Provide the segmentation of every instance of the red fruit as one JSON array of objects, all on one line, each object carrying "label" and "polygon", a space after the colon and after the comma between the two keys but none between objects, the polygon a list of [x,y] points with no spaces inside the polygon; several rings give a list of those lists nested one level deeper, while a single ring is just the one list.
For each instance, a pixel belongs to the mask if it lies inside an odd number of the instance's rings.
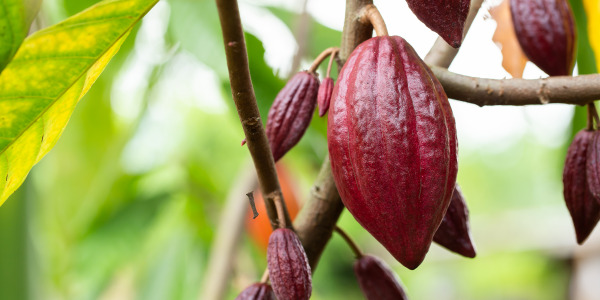
[{"label": "red fruit", "polygon": [[324,116],[327,111],[328,111],[331,97],[333,91],[334,83],[333,79],[327,76],[321,83],[320,87],[319,87],[317,100],[319,109],[319,115],[320,117]]},{"label": "red fruit", "polygon": [[433,241],[446,248],[463,256],[472,258],[476,256],[476,253],[470,236],[469,223],[469,213],[461,191],[457,183],[453,193],[450,205],[444,217],[440,226],[434,236]]},{"label": "red fruit", "polygon": [[315,74],[304,71],[298,73],[291,78],[284,87],[277,95],[269,112],[266,128],[266,133],[275,161],[277,161],[294,146],[298,143],[310,123],[315,108],[319,86],[319,81]]},{"label": "red fruit", "polygon": [[255,283],[247,288],[234,299],[239,300],[276,300],[275,296],[271,287],[271,286],[265,283]]},{"label": "red fruit", "polygon": [[278,299],[295,300],[309,300],[312,291],[311,282],[311,269],[304,249],[298,237],[292,230],[285,228],[276,229],[271,235],[267,251],[267,256],[269,275],[274,292]]},{"label": "red fruit", "polygon": [[542,70],[552,76],[571,75],[575,61],[576,31],[573,14],[567,0],[510,0],[511,11],[514,28],[520,45],[527,57]]},{"label": "red fruit", "polygon": [[564,196],[567,207],[571,215],[575,229],[578,243],[582,244],[592,231],[600,219],[600,205],[590,191],[586,174],[586,164],[589,165],[588,158],[588,151],[592,151],[595,147],[591,145],[594,132],[587,130],[580,130],[575,136],[568,150],[563,174],[564,192]]},{"label": "red fruit", "polygon": [[364,255],[355,262],[354,267],[354,271],[359,283],[361,289],[367,300],[404,300],[408,299],[401,284],[395,273],[382,261],[376,257],[368,255]]},{"label": "red fruit", "polygon": [[397,260],[410,269],[416,268],[423,260],[449,205],[455,184],[457,171],[457,154],[456,131],[451,109],[446,96],[439,82],[409,44],[400,37],[381,36],[372,38],[358,46],[350,56],[342,69],[333,93],[328,122],[328,143],[332,169],[337,188],[344,204],[360,224],[384,246]]},{"label": "red fruit", "polygon": [[469,10],[470,4],[470,0],[407,0],[407,4],[420,21],[432,30],[437,33],[449,44],[455,48],[459,48],[462,42],[464,26]]},{"label": "red fruit", "polygon": [[588,149],[586,167],[586,171],[587,181],[589,189],[593,196],[598,202],[600,205],[600,131],[595,131],[592,136]]}]

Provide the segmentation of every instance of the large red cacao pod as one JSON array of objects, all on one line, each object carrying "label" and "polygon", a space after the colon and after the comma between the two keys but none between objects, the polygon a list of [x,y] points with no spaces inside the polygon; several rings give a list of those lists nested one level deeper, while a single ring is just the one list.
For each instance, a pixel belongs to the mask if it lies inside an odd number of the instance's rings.
[{"label": "large red cacao pod", "polygon": [[471,239],[469,225],[469,213],[463,195],[457,183],[453,193],[451,202],[440,226],[434,236],[433,241],[442,246],[450,250],[466,257],[472,258],[476,256],[476,251]]},{"label": "large red cacao pod", "polygon": [[234,300],[276,300],[275,296],[272,289],[270,285],[265,283],[256,283],[248,287],[237,296]]},{"label": "large red cacao pod", "polygon": [[396,275],[385,263],[378,258],[370,255],[364,255],[355,262],[354,267],[354,271],[361,289],[367,300],[406,300],[408,299],[405,292]]},{"label": "large red cacao pod", "polygon": [[511,11],[514,28],[520,45],[528,59],[549,75],[554,76],[571,75],[574,64],[576,52],[576,30],[573,13],[567,0],[510,0]]},{"label": "large red cacao pod", "polygon": [[318,104],[319,116],[323,117],[328,110],[333,90],[334,84],[334,80],[330,77],[326,77],[321,83],[320,87],[319,87],[317,100]]},{"label": "large red cacao pod", "polygon": [[359,45],[350,56],[342,69],[332,96],[328,120],[328,143],[332,169],[337,188],[344,204],[359,223],[385,247],[397,260],[410,269],[416,268],[423,260],[449,205],[456,180],[457,168],[457,147],[455,123],[447,97],[440,84],[430,70],[406,41],[399,36],[383,36],[372,38]]},{"label": "large red cacao pod", "polygon": [[407,4],[420,21],[432,30],[437,33],[449,44],[457,49],[462,43],[463,33],[465,22],[469,12],[470,0],[407,0]]},{"label": "large red cacao pod", "polygon": [[266,132],[274,159],[276,162],[294,146],[298,143],[308,127],[312,118],[315,109],[317,98],[317,94],[319,87],[319,80],[315,74],[304,71],[298,73],[292,77],[278,94],[275,99],[270,109],[266,126]]},{"label": "large red cacao pod", "polygon": [[590,147],[594,133],[593,131],[585,130],[581,130],[575,136],[568,150],[563,173],[564,197],[574,225],[576,233],[577,243],[582,244],[593,230],[600,219],[600,205],[593,196],[589,188],[586,173],[586,164],[588,164],[588,152],[594,147]]},{"label": "large red cacao pod", "polygon": [[276,229],[270,236],[269,243],[267,250],[267,257],[269,274],[272,286],[275,294],[278,299],[294,300],[309,300],[312,291],[311,280],[311,269],[305,251],[298,237],[292,230],[285,228]]},{"label": "large red cacao pod", "polygon": [[586,173],[588,186],[593,196],[598,202],[600,205],[600,131],[595,131],[588,147],[587,159],[586,166]]}]

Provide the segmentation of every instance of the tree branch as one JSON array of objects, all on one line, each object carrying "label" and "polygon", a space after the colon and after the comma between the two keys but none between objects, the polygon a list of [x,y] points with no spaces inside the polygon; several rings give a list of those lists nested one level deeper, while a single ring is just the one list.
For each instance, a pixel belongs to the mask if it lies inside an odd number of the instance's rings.
[{"label": "tree branch", "polygon": [[[283,199],[276,172],[274,161],[262,123],[257,104],[250,76],[246,46],[237,1],[233,0],[216,0],[222,31],[226,54],[233,99],[235,103],[242,126],[245,133],[247,145],[253,160],[261,190],[265,201],[267,212],[273,228],[277,228],[279,223],[275,206],[274,199],[278,197]],[[284,203],[285,224],[292,224]]]},{"label": "tree branch", "polygon": [[488,79],[465,76],[453,73],[444,68],[430,66],[432,70],[442,85],[449,98],[482,106],[491,105],[529,105],[553,103],[559,103],[583,105],[600,98],[600,74],[574,76],[557,76],[533,80],[529,79]]}]

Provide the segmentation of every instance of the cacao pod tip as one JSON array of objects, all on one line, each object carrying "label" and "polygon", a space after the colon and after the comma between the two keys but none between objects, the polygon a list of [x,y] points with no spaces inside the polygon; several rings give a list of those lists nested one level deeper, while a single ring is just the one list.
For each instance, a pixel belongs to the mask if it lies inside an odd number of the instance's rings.
[{"label": "cacao pod tip", "polygon": [[255,283],[248,287],[239,294],[234,300],[275,300],[275,296],[272,289],[270,285],[265,283]]}]

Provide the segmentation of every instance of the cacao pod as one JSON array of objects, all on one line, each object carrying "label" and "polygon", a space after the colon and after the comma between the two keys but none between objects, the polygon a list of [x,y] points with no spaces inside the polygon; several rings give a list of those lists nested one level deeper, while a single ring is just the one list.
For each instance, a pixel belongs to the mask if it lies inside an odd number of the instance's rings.
[{"label": "cacao pod", "polygon": [[368,255],[364,255],[355,262],[354,267],[354,271],[361,289],[367,300],[404,300],[408,299],[403,288],[396,275],[383,261],[376,257]]},{"label": "cacao pod", "polygon": [[334,83],[333,79],[330,77],[326,77],[321,83],[318,92],[317,103],[318,101],[319,115],[320,117],[324,116],[327,111],[328,111],[331,97],[333,91]]},{"label": "cacao pod", "polygon": [[440,84],[430,70],[406,41],[398,36],[379,36],[365,41],[354,50],[343,67],[334,90],[328,118],[328,146],[335,183],[345,206],[360,224],[384,246],[397,260],[410,269],[416,268],[423,260],[449,205],[456,180],[457,168],[457,147],[455,123],[447,97]]},{"label": "cacao pod", "polygon": [[593,196],[598,202],[600,205],[600,131],[595,131],[592,136],[588,149],[586,165],[586,171],[587,181],[589,189]]},{"label": "cacao pod", "polygon": [[455,48],[459,48],[462,42],[464,26],[469,12],[470,0],[407,0],[407,4],[420,21],[422,22],[433,31],[440,35],[448,44]]},{"label": "cacao pod", "polygon": [[319,84],[319,80],[315,74],[304,71],[298,73],[292,77],[278,94],[273,103],[268,114],[268,118],[266,128],[266,132],[274,159],[276,162],[295,145],[296,145],[306,131],[311,120],[315,109]]},{"label": "cacao pod", "polygon": [[246,288],[234,299],[239,300],[276,300],[275,296],[272,289],[270,285],[265,283],[256,283]]},{"label": "cacao pod", "polygon": [[576,41],[576,31],[573,14],[567,0],[510,0],[511,14],[516,35],[523,51],[530,60],[546,73],[551,76],[571,75],[574,66]]},{"label": "cacao pod", "polygon": [[576,234],[577,242],[581,245],[592,231],[600,219],[600,205],[593,196],[589,188],[586,173],[586,164],[589,164],[588,159],[588,153],[592,148],[590,144],[593,138],[594,132],[587,130],[580,130],[575,136],[568,150],[563,173],[564,197],[574,225]]},{"label": "cacao pod", "polygon": [[272,286],[277,299],[296,300],[309,300],[312,291],[311,282],[311,269],[304,249],[298,237],[292,230],[285,228],[281,228],[274,230],[270,237],[267,252],[268,269]]},{"label": "cacao pod", "polygon": [[472,258],[476,256],[476,252],[471,239],[469,227],[469,214],[463,195],[457,183],[453,193],[451,202],[440,226],[434,236],[433,241],[446,248],[463,256]]}]

